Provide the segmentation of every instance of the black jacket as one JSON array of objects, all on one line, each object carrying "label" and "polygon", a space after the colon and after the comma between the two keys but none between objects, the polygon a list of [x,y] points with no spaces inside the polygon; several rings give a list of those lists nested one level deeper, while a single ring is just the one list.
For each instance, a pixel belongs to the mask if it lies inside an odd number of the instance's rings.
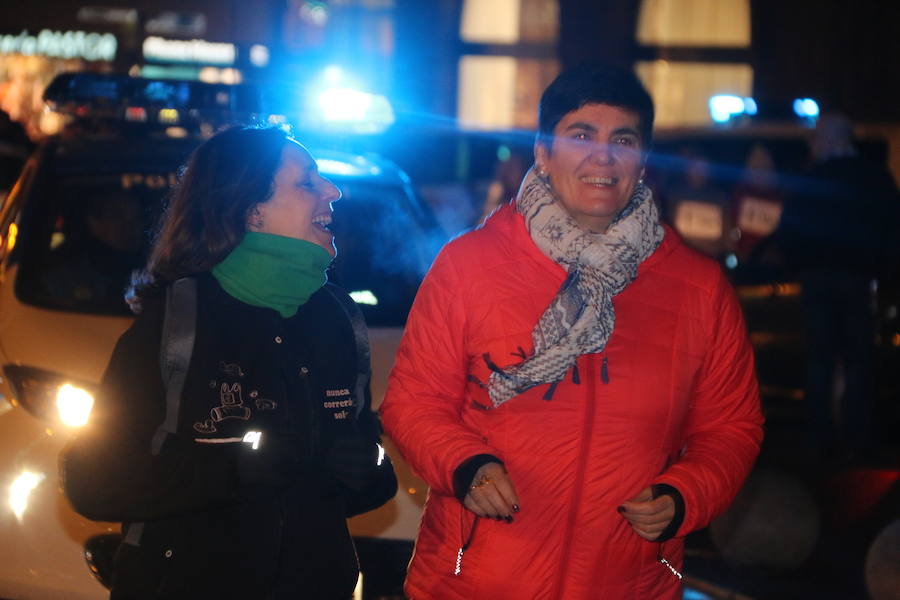
[{"label": "black jacket", "polygon": [[[124,542],[117,555],[112,598],[349,598],[358,575],[357,561],[344,518],[360,510],[355,504],[373,486],[396,486],[395,480],[378,476],[390,463],[378,464],[378,426],[365,398],[356,398],[356,342],[349,318],[333,294],[338,288],[320,290],[288,320],[273,310],[248,306],[225,293],[210,274],[198,276],[196,339],[181,398],[176,435],[167,436],[157,456],[150,451],[156,431],[165,418],[166,402],[159,361],[164,302],[151,298],[130,329],[120,339],[105,373],[90,427],[66,462],[95,465],[89,478],[81,473],[79,485],[90,487],[98,506],[127,507]],[[258,448],[251,443],[258,433]]]}]

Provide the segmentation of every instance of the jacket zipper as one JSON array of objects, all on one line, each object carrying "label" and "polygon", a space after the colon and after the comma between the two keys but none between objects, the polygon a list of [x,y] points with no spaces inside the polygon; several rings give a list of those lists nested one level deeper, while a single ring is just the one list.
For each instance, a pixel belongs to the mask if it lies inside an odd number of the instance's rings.
[{"label": "jacket zipper", "polygon": [[667,559],[663,554],[663,550],[666,542],[662,542],[658,544],[657,551],[657,561],[662,565],[668,569],[678,580],[683,580],[683,574],[676,569]]},{"label": "jacket zipper", "polygon": [[[470,546],[473,540],[480,517],[476,515],[468,535],[462,546],[458,549],[457,555],[455,563],[454,576],[460,576],[462,564],[462,559],[465,552]],[[465,511],[468,510],[464,508],[463,518],[465,516]]]},{"label": "jacket zipper", "polygon": [[312,392],[308,374],[308,367],[302,365],[299,370],[299,377],[302,383],[303,390],[305,391],[305,397],[309,421],[308,434],[309,432],[309,460],[314,463],[318,444],[318,432],[319,428],[318,417]]},{"label": "jacket zipper", "polygon": [[[571,547],[572,532],[573,532],[582,494],[581,490],[583,482],[588,449],[593,428],[595,395],[597,391],[594,361],[588,359],[586,379],[588,383],[587,398],[585,402],[584,416],[581,441],[575,479],[573,483],[573,495],[565,532],[565,543],[560,564],[564,565],[568,564]],[[560,568],[555,585],[557,592],[551,597],[558,598],[564,598],[562,594],[566,570]]]}]

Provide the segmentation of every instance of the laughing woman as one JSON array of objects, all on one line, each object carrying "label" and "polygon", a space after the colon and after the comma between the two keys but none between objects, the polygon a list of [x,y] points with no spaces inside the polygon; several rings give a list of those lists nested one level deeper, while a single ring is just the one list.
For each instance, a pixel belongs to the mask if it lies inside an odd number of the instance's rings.
[{"label": "laughing woman", "polygon": [[478,229],[451,242],[438,257],[422,285],[410,315],[382,408],[385,428],[409,461],[431,487],[405,589],[411,599],[672,600],[679,598],[684,536],[726,509],[758,454],[762,431],[752,354],[736,297],[716,264],[687,248],[660,220],[650,191],[641,181],[653,125],[653,103],[633,74],[609,67],[586,66],[561,74],[542,95],[534,167],[526,174],[515,202],[498,210]]},{"label": "laughing woman", "polygon": [[66,456],[66,489],[77,510],[92,518],[126,520],[114,570],[111,599],[178,598],[349,599],[357,579],[358,565],[345,518],[388,500],[397,487],[389,462],[381,460],[377,423],[369,407],[366,332],[354,327],[358,314],[347,294],[326,282],[326,271],[336,251],[328,224],[340,191],[319,173],[310,153],[280,130],[238,128],[216,135],[195,151],[169,204],[142,280],[135,287],[132,299],[141,310],[133,326],[120,338],[102,382],[91,430],[79,437]]}]

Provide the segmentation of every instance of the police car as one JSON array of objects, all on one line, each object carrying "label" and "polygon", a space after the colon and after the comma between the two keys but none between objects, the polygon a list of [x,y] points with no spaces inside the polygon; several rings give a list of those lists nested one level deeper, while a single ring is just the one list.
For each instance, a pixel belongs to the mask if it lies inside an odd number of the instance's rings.
[{"label": "police car", "polygon": [[[141,79],[93,74],[67,74],[52,82],[44,96],[51,108],[72,116],[72,122],[58,135],[44,141],[30,158],[0,211],[0,492],[0,598],[106,599],[112,557],[119,540],[119,524],[90,522],[74,514],[58,487],[57,456],[71,434],[89,421],[92,398],[116,340],[133,319],[121,297],[131,271],[144,263],[151,229],[179,167],[193,148],[236,115],[256,112],[252,90],[243,87]],[[339,250],[330,278],[347,289],[360,305],[370,326],[373,364],[373,404],[379,405],[407,312],[422,276],[443,240],[429,211],[415,196],[408,177],[392,163],[376,156],[312,150],[322,172],[341,188],[344,198],[334,205],[333,228]],[[427,486],[411,474],[387,439],[400,482],[399,495],[379,510],[352,519],[351,525],[370,590],[391,593],[398,590],[418,524]]]}]

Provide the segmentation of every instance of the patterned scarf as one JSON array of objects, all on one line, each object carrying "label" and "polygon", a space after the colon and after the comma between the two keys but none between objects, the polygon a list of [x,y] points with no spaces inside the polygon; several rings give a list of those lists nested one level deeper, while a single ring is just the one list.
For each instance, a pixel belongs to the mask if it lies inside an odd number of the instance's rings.
[{"label": "patterned scarf", "polygon": [[517,211],[522,214],[532,239],[544,254],[565,268],[569,274],[561,288],[541,317],[532,332],[534,353],[519,364],[502,370],[489,362],[493,371],[487,385],[493,408],[539,384],[559,382],[581,354],[602,352],[614,329],[615,315],[612,298],[619,293],[636,277],[639,264],[654,252],[663,239],[664,233],[651,192],[642,182],[637,185],[629,202],[603,234],[588,232],[581,228],[554,197],[547,181],[531,169],[525,176],[516,200]]}]

